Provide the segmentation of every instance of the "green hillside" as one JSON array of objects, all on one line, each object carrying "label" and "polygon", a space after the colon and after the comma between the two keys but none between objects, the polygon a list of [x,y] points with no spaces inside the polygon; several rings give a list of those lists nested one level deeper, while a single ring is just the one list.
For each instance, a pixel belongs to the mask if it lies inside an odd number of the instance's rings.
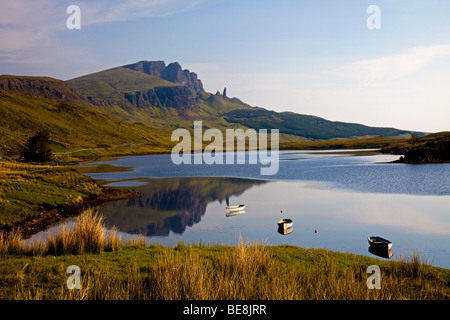
[{"label": "green hillside", "polygon": [[111,69],[90,74],[66,81],[66,83],[78,93],[83,96],[109,100],[122,99],[124,93],[131,93],[153,89],[157,87],[168,87],[177,86],[177,84],[164,80],[158,77],[153,76],[140,72],[121,67]]},{"label": "green hillside", "polygon": [[414,132],[390,128],[382,128],[366,126],[359,124],[329,121],[319,117],[286,112],[281,113],[260,108],[255,108],[251,110],[238,110],[232,111],[223,115],[225,120],[232,123],[238,123],[253,128],[279,129],[280,133],[290,134],[303,137],[314,140],[323,140],[339,138],[343,139],[372,136],[387,137],[398,136],[408,134],[414,134],[421,137],[425,134],[418,132]]},{"label": "green hillside", "polygon": [[51,133],[52,149],[55,153],[85,148],[101,148],[119,145],[125,143],[138,143],[154,145],[159,150],[170,142],[170,132],[159,130],[158,132],[142,125],[131,124],[95,110],[93,106],[89,107],[74,103],[30,96],[20,93],[4,90],[0,90],[0,134],[2,138],[0,142],[0,154],[11,156],[19,155],[25,145],[27,139],[38,131],[47,130]]}]

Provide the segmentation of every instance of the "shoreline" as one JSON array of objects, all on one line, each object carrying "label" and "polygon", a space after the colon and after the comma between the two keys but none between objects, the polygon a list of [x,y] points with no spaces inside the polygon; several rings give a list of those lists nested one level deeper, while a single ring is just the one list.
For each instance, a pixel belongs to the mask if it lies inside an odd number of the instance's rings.
[{"label": "shoreline", "polygon": [[87,208],[99,206],[106,202],[120,200],[130,199],[142,196],[141,193],[125,189],[106,187],[101,186],[102,192],[98,195],[84,198],[82,203],[68,206],[59,206],[52,208],[42,210],[38,216],[31,216],[19,221],[17,221],[10,225],[1,229],[4,231],[8,231],[20,229],[22,233],[23,238],[26,239],[39,232],[44,231],[53,224],[55,223],[77,215]]}]

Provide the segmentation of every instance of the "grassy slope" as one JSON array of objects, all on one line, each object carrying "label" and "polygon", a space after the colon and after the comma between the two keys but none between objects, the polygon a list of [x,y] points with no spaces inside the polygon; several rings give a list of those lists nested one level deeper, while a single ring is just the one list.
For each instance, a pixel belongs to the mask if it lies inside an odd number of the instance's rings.
[{"label": "grassy slope", "polygon": [[417,132],[412,132],[390,128],[369,127],[360,124],[329,121],[320,117],[298,114],[291,112],[278,112],[267,110],[260,108],[255,108],[251,110],[235,110],[225,114],[224,117],[228,122],[239,123],[252,128],[278,129],[282,133],[296,135],[315,140],[323,140],[341,138],[351,138],[369,136],[375,136],[385,137],[396,136],[413,133],[422,137],[423,133]]},{"label": "grassy slope", "polygon": [[156,131],[141,125],[132,124],[122,121],[98,111],[93,110],[93,107],[47,99],[27,96],[22,94],[4,90],[0,90],[0,134],[3,138],[0,144],[0,153],[7,155],[19,155],[28,138],[44,128],[50,131],[53,151],[60,152],[85,148],[108,147],[125,143],[139,143],[159,146],[158,151],[162,147],[167,146],[167,151],[170,143],[170,132],[161,130]]},{"label": "grassy slope", "polygon": [[164,80],[160,78],[126,68],[118,67],[83,76],[66,81],[66,83],[80,94],[87,97],[90,96],[102,99],[113,99],[122,98],[122,93],[133,93],[140,91],[149,90],[158,87],[178,86],[177,84]]},{"label": "grassy slope", "polygon": [[[98,253],[29,256],[17,254],[3,255],[0,262],[0,299],[90,299],[94,300],[113,299],[142,299],[223,299],[242,300],[255,299],[259,300],[312,299],[316,300],[351,299],[450,299],[450,271],[423,264],[416,259],[410,263],[378,260],[374,258],[319,249],[307,249],[291,246],[240,245],[236,246],[200,245],[187,246],[180,244],[174,247],[123,245],[115,251],[102,251]],[[67,290],[66,283],[68,276],[66,270],[69,265],[78,265],[81,270],[81,290]],[[366,270],[369,265],[378,265],[381,271],[381,290],[368,290],[366,283],[368,276]]]},{"label": "grassy slope", "polygon": [[72,168],[65,166],[37,165],[21,163],[5,160],[0,160],[0,228],[24,219],[39,215],[43,208],[61,205],[71,205],[81,203],[85,197],[100,194],[101,189],[92,178],[82,175]]}]

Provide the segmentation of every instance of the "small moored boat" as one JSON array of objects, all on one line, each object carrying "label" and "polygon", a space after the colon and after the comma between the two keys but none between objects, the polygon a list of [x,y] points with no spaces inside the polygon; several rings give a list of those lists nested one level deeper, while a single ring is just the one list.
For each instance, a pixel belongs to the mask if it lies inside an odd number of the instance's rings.
[{"label": "small moored boat", "polygon": [[293,227],[293,221],[290,219],[285,219],[287,218],[283,219],[282,219],[278,221],[278,225],[281,229],[281,227],[287,229],[285,228],[289,228]]},{"label": "small moored boat", "polygon": [[240,211],[245,209],[245,205],[238,205],[234,206],[230,206],[226,207],[226,210],[229,211]]},{"label": "small moored boat", "polygon": [[392,245],[392,242],[388,240],[378,236],[369,236],[368,239],[369,245],[372,247],[383,249],[391,249]]}]

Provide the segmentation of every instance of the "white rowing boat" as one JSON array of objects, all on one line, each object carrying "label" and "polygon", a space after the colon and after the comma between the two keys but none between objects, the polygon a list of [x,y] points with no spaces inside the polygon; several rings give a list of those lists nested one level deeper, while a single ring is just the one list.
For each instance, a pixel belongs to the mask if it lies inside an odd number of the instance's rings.
[{"label": "white rowing boat", "polygon": [[281,229],[281,227],[285,229],[293,227],[293,221],[290,219],[282,219],[278,221],[278,225]]},{"label": "white rowing boat", "polygon": [[383,249],[391,249],[392,245],[392,242],[388,240],[378,236],[369,236],[368,239],[369,244],[371,247]]},{"label": "white rowing boat", "polygon": [[240,211],[245,209],[245,205],[235,205],[237,206],[232,206],[226,207],[227,212]]}]

